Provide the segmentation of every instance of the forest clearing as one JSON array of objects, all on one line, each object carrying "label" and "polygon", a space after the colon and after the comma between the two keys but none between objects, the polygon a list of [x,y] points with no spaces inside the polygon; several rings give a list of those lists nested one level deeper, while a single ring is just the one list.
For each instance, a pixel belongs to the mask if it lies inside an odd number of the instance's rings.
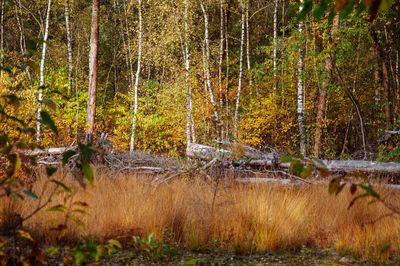
[{"label": "forest clearing", "polygon": [[0,265],[400,265],[400,0],[15,0],[0,0]]}]

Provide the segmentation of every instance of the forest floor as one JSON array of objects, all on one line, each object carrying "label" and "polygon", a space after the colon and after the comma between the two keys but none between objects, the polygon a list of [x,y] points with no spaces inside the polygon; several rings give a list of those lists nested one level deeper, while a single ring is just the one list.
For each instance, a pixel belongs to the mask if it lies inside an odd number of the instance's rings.
[{"label": "forest floor", "polygon": [[361,265],[399,265],[400,261],[396,260],[377,261],[375,260],[359,260],[350,255],[340,255],[332,249],[322,249],[324,250],[311,249],[303,247],[298,251],[291,251],[271,252],[262,254],[244,255],[239,255],[232,253],[201,252],[187,251],[182,250],[161,260],[151,260],[146,253],[141,254],[136,251],[126,251],[115,254],[106,258],[102,263],[106,263],[121,265],[179,265],[183,266],[198,265],[270,265],[291,265],[295,266],[318,265]]}]

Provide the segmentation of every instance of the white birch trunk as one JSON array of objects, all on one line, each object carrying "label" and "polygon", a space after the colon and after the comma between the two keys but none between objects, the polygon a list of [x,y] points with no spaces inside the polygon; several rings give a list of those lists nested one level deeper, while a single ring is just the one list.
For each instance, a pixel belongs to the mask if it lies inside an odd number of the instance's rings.
[{"label": "white birch trunk", "polygon": [[68,70],[69,88],[70,94],[72,94],[74,89],[73,67],[73,60],[72,39],[72,34],[70,24],[70,7],[69,0],[65,0],[65,19],[67,38],[67,45],[68,65]]},{"label": "white birch trunk", "polygon": [[[297,68],[297,75],[298,73],[297,82],[297,109],[298,123],[299,131],[300,147],[300,151],[303,156],[306,156],[306,144],[304,118],[304,83],[303,79],[304,57],[304,47],[301,43],[299,50],[299,56]],[[301,36],[303,32],[303,22],[299,22],[298,26],[298,30]],[[301,5],[300,10],[301,12],[302,7]],[[300,2],[303,3],[303,1]]]},{"label": "white birch trunk", "polygon": [[211,81],[210,68],[210,59],[209,28],[209,23],[208,14],[206,9],[203,3],[200,3],[204,18],[204,27],[205,49],[205,67],[206,75],[207,89],[209,93],[210,97],[210,101],[213,107],[214,111],[213,110],[215,120],[218,125],[219,121],[219,116],[216,101],[215,99]]},{"label": "white birch trunk", "polygon": [[140,74],[141,70],[142,48],[142,0],[138,0],[139,23],[138,36],[138,54],[137,69],[135,78],[134,91],[134,116],[132,122],[131,134],[130,145],[130,152],[132,153],[135,149],[135,134],[137,122],[138,104],[138,90]]},{"label": "white birch trunk", "polygon": [[184,57],[185,63],[186,85],[186,139],[187,149],[193,140],[192,132],[194,136],[194,127],[192,127],[192,120],[193,122],[192,113],[192,99],[190,81],[190,57],[188,31],[189,31],[188,22],[188,11],[189,5],[188,0],[185,0],[184,23]]},{"label": "white birch trunk", "polygon": [[43,88],[45,84],[45,79],[44,75],[45,67],[45,61],[47,48],[48,32],[50,16],[51,6],[51,0],[48,0],[48,1],[45,24],[43,42],[42,48],[42,52],[40,64],[40,80],[39,84],[38,103],[37,117],[36,126],[36,143],[40,145],[41,139],[41,121],[40,123],[42,107],[43,93]]},{"label": "white birch trunk", "polygon": [[224,29],[224,13],[223,0],[220,0],[220,44],[219,59],[218,72],[219,92],[219,102],[221,110],[223,108],[222,85],[222,66],[223,62],[224,44],[225,40]]},{"label": "white birch trunk", "polygon": [[250,52],[250,43],[249,28],[250,30],[249,23],[249,3],[248,1],[246,8],[246,20],[245,18],[246,24],[246,51],[247,65],[248,77],[249,81],[249,85],[252,86],[253,82],[252,81],[251,72],[250,74],[251,69]]},{"label": "white birch trunk", "polygon": [[226,114],[225,129],[225,139],[229,139],[229,131],[230,127],[229,118],[229,89],[229,69],[230,71],[229,64],[229,49],[228,28],[228,4],[226,4],[225,9],[224,15],[225,29],[225,44],[226,64],[225,85],[225,110]]},{"label": "white birch trunk", "polygon": [[277,35],[278,27],[277,22],[278,4],[278,0],[274,0],[274,4],[273,23],[273,78],[274,76],[273,85],[273,89],[275,93],[277,89]]},{"label": "white birch trunk", "polygon": [[3,75],[3,66],[5,53],[4,46],[4,4],[5,0],[2,0],[1,3],[1,9],[0,28],[0,68],[0,76],[2,79]]},{"label": "white birch trunk", "polygon": [[20,49],[22,54],[25,55],[26,53],[26,45],[24,31],[24,27],[23,22],[21,16],[22,12],[21,11],[22,7],[21,0],[16,0],[17,2],[15,6],[16,10],[16,17],[17,23],[20,33]]},{"label": "white birch trunk", "polygon": [[241,29],[240,50],[239,74],[238,81],[238,88],[236,98],[235,110],[234,119],[234,123],[235,137],[237,140],[239,133],[238,135],[239,111],[240,99],[242,86],[243,66],[243,56],[245,32],[245,12],[244,7],[243,0],[240,1],[241,9]]}]

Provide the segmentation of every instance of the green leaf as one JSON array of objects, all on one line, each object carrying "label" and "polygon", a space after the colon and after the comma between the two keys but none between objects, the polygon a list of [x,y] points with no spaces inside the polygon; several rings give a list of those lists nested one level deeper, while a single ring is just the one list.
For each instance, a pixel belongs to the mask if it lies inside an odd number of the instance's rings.
[{"label": "green leaf", "polygon": [[302,171],[300,175],[303,178],[307,178],[311,176],[313,171],[313,167],[311,165],[307,165]]},{"label": "green leaf", "polygon": [[301,161],[297,160],[293,160],[291,163],[289,170],[291,174],[298,176],[300,176],[304,168],[304,164]]},{"label": "green leaf", "polygon": [[329,184],[329,194],[336,194],[338,191],[340,187],[340,185],[341,179],[339,178],[335,178],[331,180]]},{"label": "green leaf", "polygon": [[93,151],[93,147],[89,144],[87,145],[83,144],[79,144],[79,149],[81,153],[82,159],[83,161],[88,162],[89,162]]},{"label": "green leaf", "polygon": [[61,182],[57,180],[53,179],[49,181],[61,187],[65,192],[70,192],[68,193],[72,192],[71,188],[68,187],[68,186]]},{"label": "green leaf", "polygon": [[314,6],[313,11],[313,15],[316,20],[318,20],[322,18],[325,13],[327,6],[326,0],[322,0],[321,4],[318,4]]},{"label": "green leaf", "polygon": [[56,205],[47,209],[47,211],[54,212],[65,212],[66,208],[64,205],[60,204],[59,204],[57,205]]},{"label": "green leaf", "polygon": [[281,157],[280,160],[281,163],[288,163],[292,162],[293,158],[292,156],[283,156],[285,157]]},{"label": "green leaf", "polygon": [[62,160],[63,166],[67,164],[72,156],[76,155],[76,151],[72,150],[67,150],[67,151],[63,153],[63,157]]},{"label": "green leaf", "polygon": [[358,186],[368,193],[371,196],[377,199],[380,199],[380,195],[369,185],[368,184],[360,183]]},{"label": "green leaf", "polygon": [[38,196],[33,192],[29,190],[23,190],[23,193],[28,196],[34,199],[35,200],[39,199],[38,198]]},{"label": "green leaf", "polygon": [[45,125],[49,127],[57,136],[58,134],[58,129],[55,124],[51,117],[50,117],[49,113],[45,111],[41,111],[40,114],[41,119],[40,122]]},{"label": "green leaf", "polygon": [[50,177],[58,170],[56,169],[58,168],[54,167],[49,166],[51,167],[46,167],[46,173],[48,177]]},{"label": "green leaf", "polygon": [[91,183],[93,183],[94,179],[94,177],[92,169],[90,165],[91,164],[89,164],[85,162],[83,162],[82,165],[82,171],[87,180]]}]

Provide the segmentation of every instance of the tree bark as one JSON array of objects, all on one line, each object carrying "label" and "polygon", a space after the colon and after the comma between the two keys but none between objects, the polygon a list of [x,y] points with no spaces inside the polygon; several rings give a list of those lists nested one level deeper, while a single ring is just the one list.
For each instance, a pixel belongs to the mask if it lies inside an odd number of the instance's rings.
[{"label": "tree bark", "polygon": [[93,0],[92,3],[91,29],[90,43],[89,62],[89,96],[87,110],[86,133],[86,143],[90,143],[93,141],[93,137],[95,125],[96,105],[96,99],[98,67],[99,40],[99,18],[100,4],[100,0]]},{"label": "tree bark", "polygon": [[210,66],[210,50],[209,29],[209,23],[208,12],[206,8],[203,3],[200,3],[203,14],[204,20],[204,30],[205,52],[205,65],[207,88],[208,92],[210,96],[210,101],[213,107],[214,118],[217,125],[217,128],[219,128],[219,117],[218,108],[215,99],[211,81]]},{"label": "tree bark", "polygon": [[138,34],[138,50],[137,69],[135,78],[134,91],[134,108],[131,132],[130,149],[131,154],[135,149],[135,136],[137,123],[138,105],[138,90],[140,74],[141,70],[142,50],[142,35],[143,31],[142,26],[142,0],[138,0],[139,25]]},{"label": "tree bark", "polygon": [[16,13],[16,17],[17,23],[20,33],[20,46],[21,54],[24,55],[26,54],[26,44],[24,30],[24,26],[21,15],[22,15],[22,13],[21,8],[22,10],[21,0],[16,0],[16,6],[15,4]]},{"label": "tree bark", "polygon": [[242,87],[243,65],[243,56],[245,32],[245,9],[244,5],[243,0],[240,1],[241,9],[241,33],[240,46],[239,71],[238,84],[238,88],[236,97],[236,101],[234,118],[234,122],[235,138],[238,139],[239,135],[239,110],[241,93]]},{"label": "tree bark", "polygon": [[73,71],[74,73],[73,66],[73,57],[72,38],[72,34],[70,24],[70,5],[69,0],[65,0],[65,19],[67,38],[67,46],[68,66],[68,70],[69,90],[71,96],[74,90],[74,82]]},{"label": "tree bark", "polygon": [[5,0],[1,0],[1,7],[0,30],[0,76],[2,79],[3,75],[4,59],[5,55],[4,44],[4,19],[5,11],[4,13],[5,6],[4,1],[5,3]]},{"label": "tree bark", "polygon": [[184,23],[184,57],[185,63],[186,85],[186,143],[187,149],[191,142],[196,140],[192,136],[192,130],[194,131],[194,127],[192,127],[193,120],[192,115],[192,97],[190,81],[190,59],[189,44],[189,40],[188,13],[189,4],[188,0],[185,0]]},{"label": "tree bark", "polygon": [[278,5],[278,0],[274,0],[274,4],[273,23],[273,89],[275,93],[277,89],[277,37],[278,25],[277,21]]},{"label": "tree bark", "polygon": [[393,114],[392,109],[391,96],[389,76],[387,64],[386,59],[385,52],[379,41],[378,36],[375,30],[376,29],[371,29],[371,35],[374,42],[374,48],[378,57],[378,61],[380,65],[381,69],[382,78],[381,79],[382,86],[384,90],[384,95],[385,99],[384,108],[386,127],[386,129],[390,130],[393,123]]},{"label": "tree bark", "polygon": [[245,13],[246,19],[246,50],[247,68],[249,85],[252,86],[253,83],[251,73],[251,69],[250,50],[250,38],[249,33],[250,35],[249,29],[250,31],[249,20],[249,2],[247,2],[246,9],[246,15]]},{"label": "tree bark", "polygon": [[[303,78],[304,60],[304,44],[301,44],[299,50],[299,57],[297,67],[297,75],[298,73],[297,82],[297,113],[298,121],[299,135],[300,149],[300,153],[304,156],[306,156],[306,141],[305,130],[304,107],[304,82]],[[303,22],[299,22],[298,26],[298,30],[301,35],[303,32]],[[300,7],[300,11],[301,9],[303,7]],[[300,1],[303,3],[303,0]]]},{"label": "tree bark", "polygon": [[321,153],[321,149],[323,140],[323,134],[327,105],[327,89],[332,80],[333,67],[335,55],[334,52],[335,47],[334,34],[337,30],[339,26],[339,17],[337,14],[334,18],[328,44],[328,49],[330,49],[325,60],[325,72],[327,73],[327,77],[325,77],[320,88],[319,92],[319,96],[317,108],[317,112],[316,123],[317,123],[314,134],[314,143],[313,154],[314,158],[319,158]]},{"label": "tree bark", "polygon": [[41,139],[41,124],[40,120],[41,120],[42,105],[43,95],[43,91],[45,84],[45,78],[44,74],[45,68],[45,63],[47,47],[48,33],[49,29],[49,25],[51,6],[51,0],[48,0],[47,7],[46,18],[44,32],[42,48],[42,52],[40,64],[40,79],[39,83],[38,104],[37,116],[36,127],[36,143],[40,145]]}]

